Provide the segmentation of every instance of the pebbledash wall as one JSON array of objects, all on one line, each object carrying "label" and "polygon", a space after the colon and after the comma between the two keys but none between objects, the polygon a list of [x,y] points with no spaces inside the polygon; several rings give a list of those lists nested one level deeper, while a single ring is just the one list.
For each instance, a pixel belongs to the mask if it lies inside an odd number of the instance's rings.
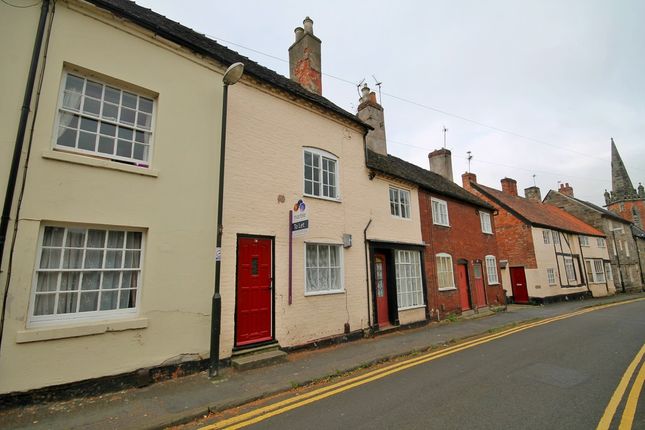
[{"label": "pebbledash wall", "polygon": [[[365,164],[364,127],[244,79],[230,90],[225,182],[222,282],[222,331],[221,352],[223,357],[230,356],[234,345],[237,235],[242,234],[274,237],[275,244],[275,273],[274,284],[275,306],[275,338],[282,347],[296,346],[344,333],[346,322],[351,332],[367,328],[371,311],[368,307],[364,230],[371,219],[367,240],[404,242],[419,245],[421,241],[416,188],[404,185],[411,193],[411,219],[394,218],[390,213],[389,194],[390,182],[376,178],[371,181]],[[343,290],[339,292],[315,295],[305,295],[305,243],[341,245],[345,234],[351,235],[352,246],[342,249]],[[326,199],[305,195],[303,157],[305,149],[323,151],[337,159],[339,199]],[[300,198],[308,205],[309,231],[303,236],[293,238],[292,265],[292,305],[288,303],[289,260],[288,255],[288,229],[289,211]],[[425,319],[425,310],[404,311],[400,323]]]},{"label": "pebbledash wall", "polygon": [[[25,390],[125,372],[139,368],[175,362],[186,355],[195,358],[207,356],[210,331],[210,298],[213,291],[216,202],[223,69],[87,3],[58,1],[55,6],[30,157],[11,270],[0,364],[0,394]],[[44,226],[51,226],[140,231],[143,239],[140,287],[136,294],[136,307],[115,315],[97,313],[93,318],[71,319],[60,315],[50,321],[34,322],[32,293],[37,281],[35,268]],[[139,167],[54,148],[63,74],[68,71],[153,99],[152,146],[149,167]],[[2,8],[2,34],[15,40],[2,46],[3,58],[30,58],[37,18],[33,9]],[[25,63],[8,61],[11,66],[2,87],[24,89]],[[14,137],[19,104],[3,98],[2,111],[11,113],[3,118]],[[3,266],[0,281],[4,288],[8,271]],[[20,98],[12,89],[11,100]],[[8,153],[3,142],[2,155]]]}]

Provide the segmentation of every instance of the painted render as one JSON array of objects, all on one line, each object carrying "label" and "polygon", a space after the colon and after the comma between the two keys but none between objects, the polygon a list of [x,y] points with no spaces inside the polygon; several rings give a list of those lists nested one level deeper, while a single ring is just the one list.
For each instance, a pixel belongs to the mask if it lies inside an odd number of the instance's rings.
[{"label": "painted render", "polygon": [[[34,137],[16,241],[0,361],[0,393],[25,390],[125,372],[145,367],[171,363],[185,357],[206,357],[210,333],[210,299],[213,289],[216,200],[222,87],[222,68],[86,3],[56,2],[39,104],[34,126]],[[120,319],[49,323],[38,326],[29,324],[29,311],[39,233],[44,224],[134,228],[144,232],[143,277],[136,313]],[[149,168],[132,166],[53,149],[62,74],[66,70],[76,70],[145,94],[155,100],[152,160]],[[35,28],[35,16],[26,9],[2,8],[3,34],[22,35],[2,48],[12,58],[31,55],[31,45],[22,43]],[[24,92],[23,65],[16,64],[7,76],[10,82],[3,82],[3,88],[14,86]],[[11,96],[12,105],[1,104],[4,113],[9,109],[12,128],[18,106]],[[0,276],[3,288],[8,278],[5,266]]]},{"label": "painted render", "polygon": [[[396,183],[411,192],[411,219],[394,218],[389,212],[389,186],[392,182],[376,178],[370,180],[365,165],[364,128],[337,118],[277,92],[244,80],[230,89],[225,187],[222,280],[222,330],[221,351],[222,357],[230,356],[234,344],[235,302],[235,262],[237,233],[275,237],[275,338],[282,347],[295,346],[343,333],[346,322],[352,331],[368,328],[368,306],[363,232],[371,218],[367,240],[402,242],[421,245],[417,189]],[[342,249],[344,292],[316,295],[305,295],[304,260],[306,242],[342,244],[343,234],[352,235],[352,247]],[[338,158],[340,199],[332,200],[304,195],[303,148],[323,150]],[[292,304],[288,305],[288,212],[300,198],[308,207],[310,228],[306,236],[293,239]],[[406,315],[400,315],[401,322],[425,319],[423,308],[420,313],[405,311]]]}]

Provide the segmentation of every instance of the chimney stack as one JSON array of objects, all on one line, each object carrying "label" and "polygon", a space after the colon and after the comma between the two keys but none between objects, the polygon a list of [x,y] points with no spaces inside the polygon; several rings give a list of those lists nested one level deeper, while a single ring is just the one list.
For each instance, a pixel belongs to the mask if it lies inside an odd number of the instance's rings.
[{"label": "chimney stack", "polygon": [[365,84],[361,90],[361,94],[360,103],[358,107],[357,114],[359,119],[373,127],[373,130],[369,130],[365,138],[368,149],[383,155],[387,155],[386,137],[384,123],[384,114],[382,106],[378,104],[375,93]]},{"label": "chimney stack", "polygon": [[570,197],[574,197],[573,188],[567,183],[565,184],[560,184],[560,186],[558,192],[560,192],[560,193]]},{"label": "chimney stack", "polygon": [[506,178],[501,179],[501,183],[502,189],[503,192],[513,196],[518,196],[517,187],[517,181],[511,178],[506,177]]},{"label": "chimney stack", "polygon": [[451,156],[451,151],[445,148],[441,148],[432,152],[428,155],[430,167],[430,171],[434,172],[438,174],[451,181],[454,181],[453,176]]},{"label": "chimney stack", "polygon": [[307,16],[303,22],[303,27],[297,27],[295,30],[295,41],[289,49],[289,56],[290,78],[306,89],[319,95],[322,95],[321,50],[321,40],[314,36],[313,29],[313,21]]},{"label": "chimney stack", "polygon": [[477,183],[477,178],[475,174],[470,172],[465,172],[467,173],[462,174],[462,187],[467,190],[471,190],[472,188],[471,184],[473,183]]},{"label": "chimney stack", "polygon": [[524,192],[527,199],[536,202],[542,202],[541,193],[540,188],[536,186],[532,186],[532,187],[525,188]]}]

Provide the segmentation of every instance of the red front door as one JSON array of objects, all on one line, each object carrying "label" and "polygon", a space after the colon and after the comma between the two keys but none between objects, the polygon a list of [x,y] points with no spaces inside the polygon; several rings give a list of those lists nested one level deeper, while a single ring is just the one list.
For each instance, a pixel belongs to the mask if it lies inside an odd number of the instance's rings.
[{"label": "red front door", "polygon": [[378,323],[380,327],[386,326],[390,325],[389,316],[387,284],[387,276],[386,271],[385,256],[381,254],[377,254],[375,257],[375,275],[377,310]]},{"label": "red front door", "polygon": [[458,287],[460,299],[461,307],[462,311],[471,309],[470,298],[467,276],[467,270],[466,265],[458,264],[457,267],[457,275]]},{"label": "red front door", "polygon": [[529,303],[529,298],[526,281],[525,272],[523,267],[510,267],[510,273],[513,296],[514,303]]},{"label": "red front door", "polygon": [[265,341],[272,339],[271,329],[272,325],[272,239],[260,238],[238,238],[237,267],[236,327],[236,346],[240,346]]},{"label": "red front door", "polygon": [[484,307],[487,305],[486,302],[485,290],[482,275],[482,267],[481,263],[474,263],[473,268],[474,282],[476,301],[476,307]]}]

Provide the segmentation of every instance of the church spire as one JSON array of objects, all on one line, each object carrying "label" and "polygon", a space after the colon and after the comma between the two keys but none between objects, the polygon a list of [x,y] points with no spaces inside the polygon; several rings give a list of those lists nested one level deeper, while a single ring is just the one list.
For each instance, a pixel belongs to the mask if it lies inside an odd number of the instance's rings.
[{"label": "church spire", "polygon": [[611,162],[612,184],[612,198],[621,200],[625,198],[636,197],[636,193],[623,162],[614,142],[613,138],[611,138]]}]

